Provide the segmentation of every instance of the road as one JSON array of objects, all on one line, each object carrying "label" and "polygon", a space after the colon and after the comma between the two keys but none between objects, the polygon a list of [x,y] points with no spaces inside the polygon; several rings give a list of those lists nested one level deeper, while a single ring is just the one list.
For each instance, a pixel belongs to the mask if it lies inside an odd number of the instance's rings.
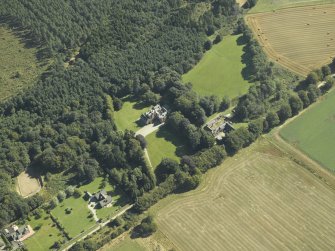
[{"label": "road", "polygon": [[146,147],[144,150],[143,149],[146,158],[147,158],[149,166],[152,168],[153,168],[150,158]]},{"label": "road", "polygon": [[110,219],[106,221],[101,223],[95,228],[91,231],[81,236],[81,235],[78,236],[72,239],[70,242],[72,242],[72,243],[64,248],[60,249],[63,251],[66,251],[70,249],[73,245],[91,235],[96,232],[100,229],[104,227],[109,223],[115,219],[116,218],[122,215],[127,211],[133,207],[133,204],[126,207],[119,212]]},{"label": "road", "polygon": [[[135,135],[143,135],[141,136],[145,137],[152,133],[156,131],[162,126],[165,124],[163,123],[162,123],[158,125],[150,124],[143,127],[136,132]],[[148,161],[149,166],[152,168],[153,168],[148,152],[146,147],[143,151],[144,151],[145,156]]]},{"label": "road", "polygon": [[135,134],[136,135],[143,135],[141,136],[145,137],[157,130],[162,126],[165,124],[163,123],[158,125],[150,124],[145,126],[138,130]]}]

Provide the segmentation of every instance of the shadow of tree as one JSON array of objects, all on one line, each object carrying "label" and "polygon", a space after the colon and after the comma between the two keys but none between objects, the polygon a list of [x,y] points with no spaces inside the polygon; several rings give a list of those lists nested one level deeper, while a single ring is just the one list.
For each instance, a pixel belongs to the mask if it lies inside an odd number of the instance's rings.
[{"label": "shadow of tree", "polygon": [[156,134],[157,138],[161,138],[171,143],[176,146],[176,149],[175,154],[179,157],[181,157],[185,155],[191,154],[191,152],[187,145],[185,143],[185,139],[184,139],[179,135],[177,135],[171,132],[165,124],[164,126],[160,127]]},{"label": "shadow of tree", "polygon": [[252,70],[252,58],[250,53],[247,49],[247,42],[246,38],[242,35],[236,41],[238,46],[240,46],[244,45],[243,52],[244,50],[244,52],[241,58],[241,62],[246,65],[242,70],[241,73],[242,76],[245,80],[250,81],[252,80],[253,71]]},{"label": "shadow of tree", "polygon": [[148,105],[143,102],[139,100],[137,100],[139,99],[133,96],[129,95],[123,98],[122,99],[123,102],[127,102],[136,103],[134,104],[133,104],[132,108],[137,110],[141,110],[147,107],[149,107]]},{"label": "shadow of tree", "polygon": [[44,46],[33,37],[33,34],[26,29],[22,27],[22,25],[13,18],[9,16],[5,16],[3,15],[1,16],[0,17],[0,23],[7,25],[11,30],[20,40],[25,46],[25,48],[37,48],[36,57],[39,61],[48,58],[47,53],[47,48]]}]

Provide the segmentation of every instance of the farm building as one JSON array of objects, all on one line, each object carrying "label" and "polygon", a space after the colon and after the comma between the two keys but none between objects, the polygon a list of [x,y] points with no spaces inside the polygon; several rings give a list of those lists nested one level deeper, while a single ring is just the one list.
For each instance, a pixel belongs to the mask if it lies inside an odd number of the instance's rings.
[{"label": "farm building", "polygon": [[112,202],[112,197],[108,195],[106,191],[104,190],[102,190],[92,195],[91,200],[92,201],[96,202],[96,206],[100,208],[106,207],[106,206],[110,205],[113,201]]},{"label": "farm building", "polygon": [[164,123],[167,117],[167,109],[162,106],[158,104],[157,105],[153,107],[147,112],[141,115],[140,120],[140,122],[144,125],[153,124],[151,123],[157,124],[155,123],[159,124]]},{"label": "farm building", "polygon": [[34,232],[33,231],[29,225],[26,225],[19,227],[16,225],[12,225],[12,226],[4,230],[3,232],[8,241],[13,242],[20,242],[26,239],[31,236]]},{"label": "farm building", "polygon": [[232,123],[229,121],[229,117],[228,116],[220,115],[219,116],[215,118],[209,122],[205,125],[204,129],[212,133],[212,134],[216,139],[221,140],[224,136],[225,134],[231,132],[229,131],[235,130]]}]

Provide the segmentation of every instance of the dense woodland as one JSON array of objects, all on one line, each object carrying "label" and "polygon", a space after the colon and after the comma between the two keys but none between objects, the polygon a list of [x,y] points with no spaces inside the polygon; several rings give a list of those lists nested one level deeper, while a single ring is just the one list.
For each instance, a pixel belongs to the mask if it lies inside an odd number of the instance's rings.
[{"label": "dense woodland", "polygon": [[[72,174],[78,177],[81,182],[89,181],[102,173],[108,173],[112,182],[123,189],[133,202],[145,192],[154,188],[156,183],[155,175],[150,172],[143,158],[143,152],[139,142],[131,132],[118,132],[113,120],[113,110],[107,102],[107,95],[113,98],[115,110],[121,107],[119,98],[131,94],[150,103],[162,99],[162,102],[172,102],[176,97],[179,103],[171,104],[172,109],[185,118],[190,144],[195,151],[213,145],[213,141],[198,127],[203,123],[207,115],[219,109],[215,98],[199,98],[189,87],[180,84],[180,74],[186,72],[202,57],[206,35],[221,27],[232,25],[240,12],[234,1],[194,1],[172,0],[161,1],[149,0],[145,1],[129,0],[86,1],[80,0],[68,1],[34,0],[30,1],[18,0],[4,0],[0,6],[0,21],[11,27],[25,30],[26,37],[21,38],[39,48],[39,56],[52,58],[54,62],[48,70],[31,89],[7,101],[0,106],[0,172],[1,178],[0,191],[0,227],[26,214],[43,203],[44,199],[37,195],[28,199],[23,199],[15,193],[12,179],[27,168],[47,177],[56,173]],[[180,172],[179,184],[184,184],[188,180],[192,180],[189,170],[185,169]],[[76,62],[68,67],[63,65],[72,55],[73,51],[79,51]],[[210,107],[213,99],[217,105]],[[186,92],[188,97],[182,97]]]}]

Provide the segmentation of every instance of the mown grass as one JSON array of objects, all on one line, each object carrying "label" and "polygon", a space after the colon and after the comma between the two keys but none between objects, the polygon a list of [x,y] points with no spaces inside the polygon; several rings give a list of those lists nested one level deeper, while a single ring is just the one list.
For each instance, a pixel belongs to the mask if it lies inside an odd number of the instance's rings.
[{"label": "mown grass", "polygon": [[[70,197],[66,199],[62,202],[54,209],[51,212],[60,222],[64,227],[65,231],[69,233],[70,237],[74,237],[82,232],[95,225],[96,223],[93,217],[90,216],[91,212],[88,208],[88,202],[83,197],[79,198]],[[99,219],[106,220],[110,216],[111,216],[119,209],[126,204],[126,196],[124,196],[122,192],[115,190],[113,186],[106,181],[105,186],[104,185],[104,177],[98,177],[92,182],[88,184],[84,185],[79,188],[83,193],[86,191],[90,192],[92,194],[99,191],[103,189],[112,196],[114,202],[112,206],[96,210],[97,215]],[[67,208],[73,209],[70,214],[65,213]]]},{"label": "mown grass", "polygon": [[183,83],[191,82],[195,91],[202,95],[217,95],[221,97],[227,96],[231,98],[234,98],[243,94],[246,93],[250,85],[248,81],[248,69],[246,63],[249,58],[243,57],[244,53],[243,49],[244,45],[241,35],[236,35],[232,36],[225,36],[219,44],[213,46],[212,49],[205,53],[204,57],[201,60],[192,70],[182,76]]},{"label": "mown grass", "polygon": [[310,5],[314,5],[331,3],[335,3],[335,0],[277,0],[273,1],[265,0],[258,0],[256,6],[252,8],[249,12],[249,13],[253,13],[268,12],[273,11],[284,8],[295,7],[305,6]]},{"label": "mown grass", "polygon": [[[90,217],[91,212],[89,210],[87,206],[89,203],[82,198],[77,198],[71,197],[66,199],[61,203],[57,207],[51,211],[52,215],[56,217],[60,223],[64,226],[65,230],[72,238],[79,234],[86,229],[91,227],[95,225],[95,221],[93,217]],[[72,209],[70,214],[67,214],[66,211],[67,208]]]},{"label": "mown grass", "polygon": [[146,137],[147,143],[148,143],[147,148],[150,160],[154,168],[160,163],[163,158],[170,158],[178,161],[182,156],[190,153],[190,151],[183,140],[178,136],[170,132],[167,128],[163,126],[157,131],[151,134]]},{"label": "mown grass", "polygon": [[[43,211],[42,210],[41,218],[37,219],[33,217],[26,223],[31,226],[34,230],[35,234],[26,240],[25,239],[24,243],[26,247],[29,251],[42,251],[49,250],[53,245],[56,241],[60,241],[64,239],[61,232],[60,232],[55,224],[47,214]],[[41,226],[41,228],[37,230],[35,229],[37,226]]]},{"label": "mown grass", "polygon": [[0,25],[0,95],[0,102],[7,99],[33,84],[41,73],[46,69],[47,65],[45,62],[39,62],[36,57],[37,49],[35,48],[27,48],[20,38],[16,36],[13,32],[5,27]]},{"label": "mown grass", "polygon": [[125,131],[126,129],[131,130],[135,132],[141,128],[136,122],[144,112],[145,112],[149,109],[148,107],[141,104],[135,100],[129,97],[128,97],[122,100],[124,101],[123,106],[121,110],[114,112],[114,117],[116,125],[118,130]]},{"label": "mown grass", "polygon": [[324,96],[323,100],[319,103],[316,104],[307,111],[295,119],[280,131],[280,135],[287,141],[297,147],[325,167],[335,171],[335,165],[334,167],[335,159],[334,151],[335,141],[335,112],[334,108],[335,100],[335,91],[332,92]]}]

